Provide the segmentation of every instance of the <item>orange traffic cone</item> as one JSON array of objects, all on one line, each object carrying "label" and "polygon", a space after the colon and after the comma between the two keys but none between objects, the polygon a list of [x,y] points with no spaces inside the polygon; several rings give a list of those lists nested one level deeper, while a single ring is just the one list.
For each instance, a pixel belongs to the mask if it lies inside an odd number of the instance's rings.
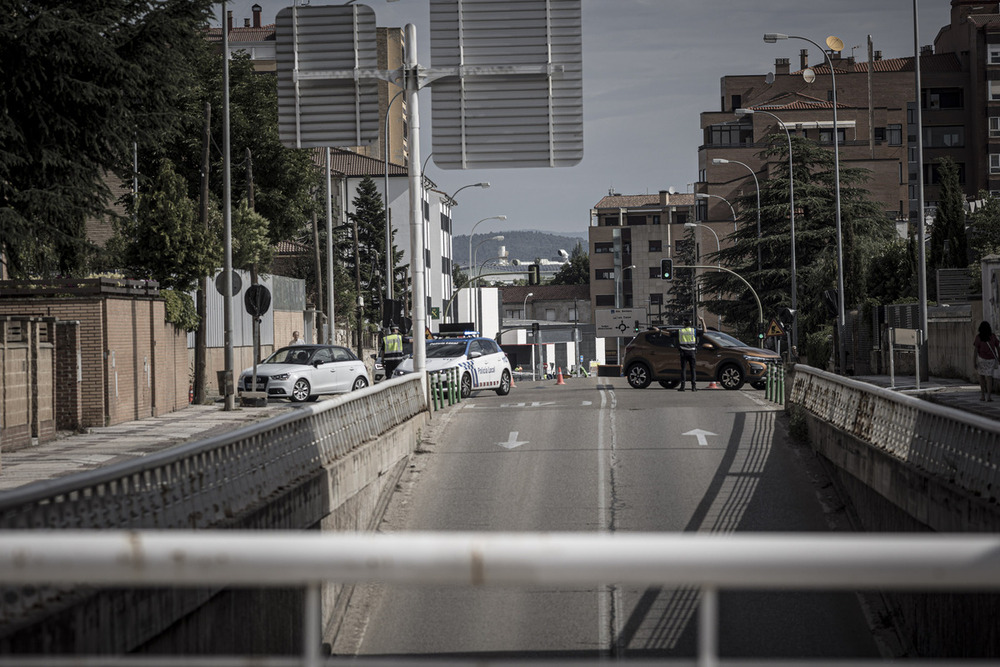
[{"label": "orange traffic cone", "polygon": [[717,382],[713,380],[709,384],[707,388],[710,389],[721,389],[721,388],[717,383]]},{"label": "orange traffic cone", "polygon": [[561,370],[561,367],[559,367],[558,372],[556,385],[565,385],[565,384]]}]

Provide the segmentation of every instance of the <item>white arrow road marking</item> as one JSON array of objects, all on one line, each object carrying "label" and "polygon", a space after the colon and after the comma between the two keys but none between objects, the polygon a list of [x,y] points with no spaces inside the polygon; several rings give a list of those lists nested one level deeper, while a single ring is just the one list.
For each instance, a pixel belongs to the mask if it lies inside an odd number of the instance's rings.
[{"label": "white arrow road marking", "polygon": [[696,437],[699,446],[708,446],[707,436],[717,436],[717,434],[701,429],[695,429],[682,434],[686,436],[692,435]]},{"label": "white arrow road marking", "polygon": [[582,404],[582,406],[589,406],[593,404],[591,401],[583,401]]},{"label": "white arrow road marking", "polygon": [[507,449],[513,449],[522,445],[528,443],[528,441],[517,441],[518,431],[513,431],[509,433],[509,438],[507,442],[500,442],[496,444]]}]

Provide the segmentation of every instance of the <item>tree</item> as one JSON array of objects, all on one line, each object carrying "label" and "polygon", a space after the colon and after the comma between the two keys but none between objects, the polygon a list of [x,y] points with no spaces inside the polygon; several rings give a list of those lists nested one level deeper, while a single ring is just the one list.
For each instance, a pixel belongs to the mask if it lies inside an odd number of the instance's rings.
[{"label": "tree", "polygon": [[146,192],[139,195],[134,218],[122,218],[117,226],[115,238],[110,242],[118,249],[123,265],[129,275],[154,279],[163,287],[183,291],[192,290],[197,280],[211,272],[221,259],[221,250],[217,234],[208,233],[201,224],[196,203],[187,196],[185,182],[176,172],[171,162],[165,159],[161,162],[155,178]]},{"label": "tree", "polygon": [[581,242],[578,241],[571,254],[568,262],[564,264],[551,280],[550,284],[557,285],[581,285],[590,283],[590,272],[589,255],[584,249]]},{"label": "tree", "polygon": [[693,311],[694,287],[695,270],[686,268],[677,268],[681,266],[693,266],[697,264],[695,255],[696,247],[693,230],[689,227],[685,232],[685,238],[676,240],[673,256],[674,262],[674,278],[668,282],[666,293],[670,298],[666,303],[663,312],[664,324],[672,323],[679,324],[692,315]]},{"label": "tree", "polygon": [[122,178],[129,176],[133,142],[146,145],[176,129],[179,117],[175,110],[191,76],[191,56],[204,42],[203,31],[215,3],[208,0],[105,0],[98,2],[24,0],[5,10],[0,26],[0,61],[12,65],[3,68],[0,103],[6,117],[0,127],[0,247],[13,277],[84,272],[90,249],[85,239],[85,220],[111,214],[112,197],[105,178],[113,173]]},{"label": "tree", "polygon": [[[381,322],[381,305],[384,299],[385,285],[385,244],[386,219],[381,195],[373,178],[366,177],[359,184],[357,194],[353,200],[354,212],[348,214],[348,218],[352,224],[356,223],[358,228],[358,247],[355,255],[353,244],[353,236],[350,230],[341,228],[346,237],[342,242],[345,251],[342,255],[348,274],[353,276],[355,264],[360,265],[361,293],[365,298],[364,317],[370,322]],[[392,265],[394,270],[393,295],[402,294],[405,287],[396,269],[404,253],[393,244],[391,250]],[[393,230],[391,241],[395,240],[395,230]]]},{"label": "tree", "polygon": [[977,198],[979,205],[970,217],[970,245],[973,252],[973,260],[977,265],[985,255],[1000,253],[1000,198],[995,197],[984,191],[980,191]]},{"label": "tree", "polygon": [[[769,178],[761,181],[761,268],[757,267],[756,191],[743,193],[736,201],[742,214],[737,230],[728,236],[733,244],[709,255],[710,262],[719,260],[749,282],[757,292],[766,316],[791,305],[789,197],[787,139],[783,133],[769,137],[769,144],[759,156],[777,161]],[[837,264],[836,251],[833,158],[832,152],[807,139],[793,137],[797,276],[800,333],[819,328],[829,320],[823,293],[836,288]],[[870,176],[868,170],[841,167],[841,219],[845,304],[852,305],[864,301],[868,292],[868,267],[880,247],[894,236],[894,226],[864,187]],[[704,274],[707,289],[731,296],[719,302],[710,301],[706,305],[711,312],[720,314],[745,337],[756,338],[759,317],[756,301],[739,279],[724,272]]]},{"label": "tree", "polygon": [[932,270],[928,272],[931,284],[935,283],[933,269],[946,268],[964,268],[968,266],[968,252],[964,205],[964,195],[959,181],[958,166],[951,157],[944,157],[939,160],[938,171],[940,178],[941,188],[936,217],[931,231],[929,265]]}]

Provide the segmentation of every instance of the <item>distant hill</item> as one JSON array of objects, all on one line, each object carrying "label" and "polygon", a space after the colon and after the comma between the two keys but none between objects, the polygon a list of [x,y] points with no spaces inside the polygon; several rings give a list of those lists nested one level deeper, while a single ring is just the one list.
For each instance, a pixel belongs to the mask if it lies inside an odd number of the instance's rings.
[{"label": "distant hill", "polygon": [[[480,264],[487,259],[498,256],[501,246],[505,248],[509,259],[518,259],[531,262],[537,258],[555,260],[560,260],[558,250],[563,249],[570,254],[579,242],[586,253],[588,247],[587,234],[557,234],[534,231],[511,231],[498,228],[482,231],[482,226],[476,230],[473,248],[477,260]],[[453,236],[453,260],[463,266],[469,265],[469,235]],[[504,241],[487,241],[490,237],[499,235],[504,237]]]}]

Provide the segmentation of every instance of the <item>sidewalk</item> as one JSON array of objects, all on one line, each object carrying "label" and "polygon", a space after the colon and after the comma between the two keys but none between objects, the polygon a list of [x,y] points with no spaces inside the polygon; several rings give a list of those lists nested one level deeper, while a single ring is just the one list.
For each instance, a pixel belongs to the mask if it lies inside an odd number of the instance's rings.
[{"label": "sidewalk", "polygon": [[32,482],[56,478],[143,456],[171,446],[215,436],[298,407],[286,401],[274,401],[263,407],[238,407],[232,411],[225,411],[221,401],[207,405],[194,405],[157,417],[152,417],[108,427],[95,427],[82,434],[71,432],[60,432],[56,439],[37,446],[9,452],[0,450],[0,493]]},{"label": "sidewalk", "polygon": [[[980,401],[980,386],[963,379],[930,377],[928,381],[920,383],[920,390],[916,390],[914,376],[895,376],[895,390],[938,404],[1000,421],[1000,387],[995,382],[992,402]],[[890,378],[887,374],[873,376],[855,376],[853,379],[886,388],[890,387]]]}]

